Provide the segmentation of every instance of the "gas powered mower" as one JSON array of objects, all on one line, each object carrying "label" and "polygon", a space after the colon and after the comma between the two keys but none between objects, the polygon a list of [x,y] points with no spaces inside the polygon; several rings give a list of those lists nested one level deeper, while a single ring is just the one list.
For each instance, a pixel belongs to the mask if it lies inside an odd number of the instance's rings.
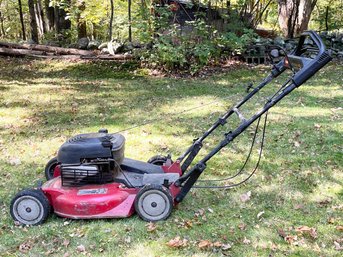
[{"label": "gas powered mower", "polygon": [[[170,156],[155,156],[146,162],[125,158],[124,153],[125,137],[119,133],[109,134],[105,128],[97,133],[84,134],[76,135],[65,142],[59,149],[57,157],[51,160],[47,165],[45,173],[49,180],[35,189],[21,191],[13,199],[10,206],[10,213],[14,220],[24,225],[35,225],[43,223],[52,211],[59,216],[74,219],[116,218],[128,217],[136,212],[144,221],[157,221],[167,219],[171,213],[174,206],[182,201],[192,187],[207,187],[195,185],[210,159],[242,133],[253,123],[257,121],[256,133],[262,115],[292,91],[304,83],[332,59],[319,36],[313,30],[301,34],[297,47],[289,54],[285,53],[281,60],[274,65],[270,73],[260,84],[255,87],[239,102],[232,107],[221,117],[178,158],[173,162]],[[285,83],[280,86],[277,91],[264,102],[261,109],[250,117],[244,117],[239,109],[270,82],[286,70],[291,70],[291,74]],[[198,162],[191,166],[203,145],[203,141],[217,128],[224,125],[232,115],[237,115],[241,123],[234,129],[225,134],[223,140]],[[248,178],[239,183],[226,186],[216,186],[220,188],[237,186],[251,177],[253,172]],[[261,148],[263,143],[267,115],[265,116]]]}]

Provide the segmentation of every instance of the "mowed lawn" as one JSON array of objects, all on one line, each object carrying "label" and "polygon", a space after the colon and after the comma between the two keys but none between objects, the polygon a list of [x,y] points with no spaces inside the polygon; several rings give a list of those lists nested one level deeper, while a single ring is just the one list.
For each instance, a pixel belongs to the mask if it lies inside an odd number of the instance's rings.
[{"label": "mowed lawn", "polygon": [[[269,112],[265,146],[260,166],[255,175],[245,184],[233,189],[194,189],[174,211],[168,220],[150,225],[135,216],[125,219],[91,220],[86,221],[63,219],[52,214],[44,225],[33,227],[21,227],[15,225],[9,214],[10,200],[19,190],[35,186],[39,180],[44,180],[43,169],[48,160],[55,156],[60,145],[69,137],[80,133],[95,132],[102,127],[114,132],[154,120],[154,123],[122,132],[126,138],[126,156],[145,161],[154,155],[171,153],[175,159],[230,106],[243,97],[248,83],[260,81],[269,71],[268,67],[243,67],[230,70],[205,78],[165,78],[148,76],[146,71],[138,68],[133,64],[96,63],[60,61],[44,61],[0,58],[0,256],[81,256],[331,256],[341,256],[343,247],[343,117],[343,64],[332,63],[318,73],[304,85],[287,97]],[[223,178],[233,174],[242,166],[249,149],[254,130],[254,125],[209,162],[202,178]],[[280,77],[275,84],[271,85],[243,110],[246,116],[259,109],[260,103],[278,87],[285,77]],[[201,157],[221,140],[223,133],[231,130],[239,122],[235,118],[205,142]],[[252,157],[242,176],[233,181],[238,182],[246,177],[254,167],[258,157],[260,138],[259,136]]]}]

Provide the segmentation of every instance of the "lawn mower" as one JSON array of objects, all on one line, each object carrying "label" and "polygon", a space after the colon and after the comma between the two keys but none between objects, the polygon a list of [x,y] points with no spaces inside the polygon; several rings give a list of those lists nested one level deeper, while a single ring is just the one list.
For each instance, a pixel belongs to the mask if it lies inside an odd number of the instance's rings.
[{"label": "lawn mower", "polygon": [[[52,211],[58,216],[74,219],[119,218],[129,217],[136,212],[142,220],[154,222],[167,219],[170,215],[174,206],[181,202],[191,189],[197,186],[198,178],[205,170],[210,159],[230,143],[256,121],[258,125],[261,118],[267,111],[295,89],[305,82],[330,61],[331,57],[319,36],[314,31],[306,31],[300,37],[297,47],[289,54],[284,51],[281,60],[274,64],[270,74],[258,85],[252,88],[243,99],[231,108],[222,116],[178,158],[174,161],[168,156],[154,156],[147,162],[132,159],[124,157],[125,137],[119,133],[108,133],[107,129],[102,129],[95,133],[77,135],[69,139],[59,148],[57,157],[52,159],[46,166],[45,174],[49,180],[35,188],[19,192],[12,200],[10,206],[10,214],[17,223],[27,225],[35,225],[43,223]],[[279,86],[277,91],[264,102],[262,108],[250,117],[244,117],[239,109],[263,88],[286,70],[290,70],[291,74],[285,83]],[[223,140],[201,159],[195,163],[195,158],[202,148],[204,140],[219,127],[227,123],[228,118],[236,115],[239,119],[239,125],[225,134]],[[246,179],[236,185],[243,183]]]}]

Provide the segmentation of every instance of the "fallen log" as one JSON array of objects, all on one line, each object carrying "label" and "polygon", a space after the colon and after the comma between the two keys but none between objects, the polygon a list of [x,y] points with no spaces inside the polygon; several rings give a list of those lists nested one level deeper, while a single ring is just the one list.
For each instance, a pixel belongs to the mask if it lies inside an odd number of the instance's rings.
[{"label": "fallen log", "polygon": [[59,59],[80,60],[109,60],[120,61],[131,60],[134,58],[133,55],[129,54],[118,54],[111,56],[113,55],[69,55],[54,55],[54,53],[34,50],[20,49],[16,49],[0,47],[0,55],[8,56],[21,57],[32,57],[42,59]]},{"label": "fallen log", "polygon": [[117,54],[113,55],[105,55],[87,56],[81,56],[81,59],[94,60],[98,59],[99,60],[132,60],[134,58],[133,55],[129,54]]},{"label": "fallen log", "polygon": [[51,46],[35,44],[18,44],[14,43],[0,42],[0,47],[3,47],[15,49],[20,49],[35,50],[39,51],[52,52],[56,54],[63,55],[96,55],[96,51],[84,50],[77,49],[71,48],[67,48]]},{"label": "fallen log", "polygon": [[25,56],[40,55],[44,55],[44,52],[42,51],[31,50],[21,49],[13,49],[0,47],[0,55],[11,56],[21,57]]}]

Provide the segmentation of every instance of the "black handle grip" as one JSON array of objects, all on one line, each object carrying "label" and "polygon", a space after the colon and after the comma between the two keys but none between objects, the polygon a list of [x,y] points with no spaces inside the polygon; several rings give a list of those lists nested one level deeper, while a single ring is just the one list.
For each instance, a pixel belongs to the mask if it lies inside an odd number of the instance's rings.
[{"label": "black handle grip", "polygon": [[[293,81],[298,87],[306,81],[329,62],[333,59],[328,52],[322,40],[316,32],[312,31],[305,31],[300,37],[298,45],[293,54],[294,55],[289,55],[290,60],[293,56],[293,58],[302,59],[302,63],[305,65],[293,76]],[[308,35],[312,39],[318,48],[318,52],[315,58],[311,58],[301,57],[303,53],[303,47],[305,40]]]}]

